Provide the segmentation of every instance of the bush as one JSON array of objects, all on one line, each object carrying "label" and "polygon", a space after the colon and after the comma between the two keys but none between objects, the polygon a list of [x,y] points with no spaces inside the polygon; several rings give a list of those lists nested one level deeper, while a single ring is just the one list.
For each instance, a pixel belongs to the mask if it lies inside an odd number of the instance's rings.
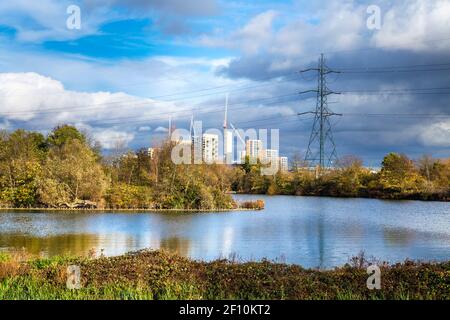
[{"label": "bush", "polygon": [[123,183],[119,183],[111,186],[106,195],[106,199],[107,207],[113,209],[120,209],[143,208],[153,208],[153,203],[151,199],[151,192],[149,187],[128,185]]},{"label": "bush", "polygon": [[240,203],[239,206],[241,208],[246,209],[263,210],[265,206],[265,204],[263,200],[257,199],[259,200],[253,201],[245,201]]}]

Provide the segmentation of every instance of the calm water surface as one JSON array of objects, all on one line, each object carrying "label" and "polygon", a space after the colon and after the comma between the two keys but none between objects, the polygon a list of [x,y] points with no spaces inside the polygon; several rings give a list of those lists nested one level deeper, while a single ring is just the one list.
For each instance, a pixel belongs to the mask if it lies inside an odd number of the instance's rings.
[{"label": "calm water surface", "polygon": [[29,252],[47,255],[68,254],[86,254],[90,249],[103,250],[106,255],[116,255],[144,248],[163,248],[196,259],[209,260],[224,257],[236,256],[244,260],[257,260],[264,258],[311,267],[332,267],[346,263],[350,257],[356,255],[362,250],[368,255],[392,262],[401,261],[407,258],[426,260],[450,260],[450,202],[388,201],[369,199],[347,199],[279,196],[257,196],[237,195],[238,200],[263,198],[266,203],[266,210],[256,212],[245,212],[185,214],[139,213],[110,213],[0,212],[0,250],[12,250],[24,248]]}]

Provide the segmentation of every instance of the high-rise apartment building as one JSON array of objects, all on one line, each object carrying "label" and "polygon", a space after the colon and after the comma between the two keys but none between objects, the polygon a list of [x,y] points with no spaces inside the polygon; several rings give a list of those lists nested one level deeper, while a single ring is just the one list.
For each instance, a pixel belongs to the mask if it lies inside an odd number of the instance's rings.
[{"label": "high-rise apartment building", "polygon": [[[202,149],[202,157],[204,162],[207,163],[212,163],[217,162],[219,154],[219,136],[215,134],[203,134],[201,141]],[[195,136],[194,138],[194,143],[199,143],[200,139],[195,140]]]},{"label": "high-rise apartment building", "polygon": [[150,159],[153,159],[155,155],[155,148],[150,147],[149,149],[148,147],[147,153]]},{"label": "high-rise apartment building", "polygon": [[278,150],[272,149],[266,149],[261,151],[261,162],[266,165],[269,165],[277,170],[278,170],[279,166],[279,163]]},{"label": "high-rise apartment building", "polygon": [[260,140],[247,140],[246,143],[246,156],[247,156],[251,159],[249,160],[255,161],[261,157],[262,147],[262,141]]},{"label": "high-rise apartment building", "polygon": [[288,172],[289,168],[288,161],[288,157],[279,157],[279,165],[280,165],[279,167],[281,172]]}]

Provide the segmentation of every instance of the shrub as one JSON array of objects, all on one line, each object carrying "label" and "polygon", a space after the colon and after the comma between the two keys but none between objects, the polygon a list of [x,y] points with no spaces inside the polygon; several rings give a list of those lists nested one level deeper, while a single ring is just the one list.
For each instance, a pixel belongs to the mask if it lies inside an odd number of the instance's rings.
[{"label": "shrub", "polygon": [[247,201],[241,202],[239,207],[245,209],[249,209],[260,210],[264,209],[265,205],[264,201],[259,199],[255,201]]}]

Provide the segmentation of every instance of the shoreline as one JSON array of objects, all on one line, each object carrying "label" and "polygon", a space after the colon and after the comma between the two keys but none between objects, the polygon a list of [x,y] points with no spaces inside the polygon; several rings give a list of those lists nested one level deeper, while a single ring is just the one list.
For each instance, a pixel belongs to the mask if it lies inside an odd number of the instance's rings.
[{"label": "shoreline", "polygon": [[[33,207],[29,208],[21,207],[0,207],[0,212],[9,211],[32,211],[71,212],[69,211],[78,212],[82,211],[85,212],[103,212],[107,213],[122,212],[130,212],[155,213],[173,212],[180,213],[208,213],[231,212],[261,211],[265,208],[247,208],[243,207],[227,209],[221,209],[217,208],[209,209],[160,209],[138,208],[123,208],[119,209],[107,208],[57,208]],[[387,201],[409,201],[432,202],[450,203],[450,198],[442,199],[433,199],[411,198],[406,197],[400,198],[375,197],[371,196],[345,196],[323,195],[306,195],[284,194],[247,193],[235,192],[231,195],[258,196],[266,196],[270,197],[275,196],[303,197],[318,198],[352,199],[369,199]]]},{"label": "shoreline", "polygon": [[90,212],[88,211],[97,212],[143,212],[154,213],[159,212],[198,213],[214,213],[223,212],[256,211],[264,210],[265,205],[263,200],[258,199],[253,201],[247,201],[235,202],[236,207],[230,208],[204,208],[206,209],[188,208],[184,209],[182,208],[97,208],[93,206],[81,206],[51,207],[0,207],[0,212],[3,211],[53,211],[68,212],[72,211],[77,212],[81,211]]},{"label": "shoreline", "polygon": [[260,211],[265,209],[236,208],[234,209],[141,209],[100,209],[96,208],[92,209],[76,208],[66,209],[68,208],[19,208],[6,207],[0,208],[0,212],[3,211],[40,211],[47,212],[45,211],[60,212],[98,212],[112,213],[117,212],[131,212],[154,213],[164,212],[189,213],[210,213],[229,212],[252,211]]},{"label": "shoreline", "polygon": [[373,196],[346,196],[338,195],[340,196],[330,195],[311,195],[305,194],[301,195],[291,194],[277,194],[255,193],[243,193],[237,192],[233,195],[238,195],[261,196],[278,196],[301,197],[307,197],[324,198],[347,199],[369,199],[389,201],[410,201],[431,202],[435,202],[450,203],[450,197],[445,199],[434,199],[412,198],[405,197],[401,198],[375,197]]}]

